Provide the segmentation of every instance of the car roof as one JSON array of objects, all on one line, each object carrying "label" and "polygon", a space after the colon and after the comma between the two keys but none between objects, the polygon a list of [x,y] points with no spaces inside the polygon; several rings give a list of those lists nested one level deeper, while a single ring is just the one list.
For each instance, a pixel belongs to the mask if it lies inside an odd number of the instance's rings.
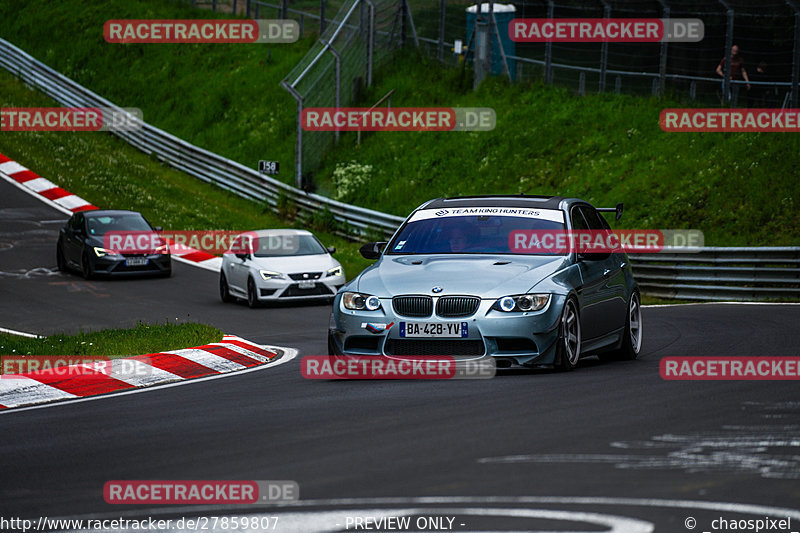
[{"label": "car roof", "polygon": [[125,210],[89,210],[89,211],[80,212],[86,216],[93,216],[116,215],[121,215],[128,214],[141,215],[141,213],[135,211]]},{"label": "car roof", "polygon": [[260,230],[255,230],[251,232],[245,232],[248,233],[255,233],[259,237],[263,237],[285,235],[312,235],[312,233],[306,230],[296,229],[262,229]]},{"label": "car roof", "polygon": [[464,196],[440,198],[432,200],[419,208],[427,209],[465,207],[519,207],[553,209],[558,209],[562,201],[567,198],[558,196],[524,195],[482,195],[480,196]]}]

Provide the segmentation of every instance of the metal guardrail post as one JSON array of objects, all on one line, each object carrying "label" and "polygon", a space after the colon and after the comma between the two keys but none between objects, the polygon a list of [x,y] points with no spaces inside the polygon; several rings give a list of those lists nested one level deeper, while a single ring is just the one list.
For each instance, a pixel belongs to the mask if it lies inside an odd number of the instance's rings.
[{"label": "metal guardrail post", "polygon": [[[545,45],[545,84],[552,84],[553,80],[552,71],[552,43],[549,39]],[[548,7],[547,14],[547,18],[550,19],[554,18],[554,0],[547,0]]]},{"label": "metal guardrail post", "polygon": [[246,0],[246,14],[249,19],[251,12],[251,0]]},{"label": "metal guardrail post", "polygon": [[326,4],[327,0],[320,0],[320,27],[319,31],[320,37],[324,33],[325,29],[326,22],[325,17],[326,19]]},{"label": "metal guardrail post", "polygon": [[798,100],[798,84],[800,84],[800,8],[794,0],[787,0],[787,4],[794,10],[795,19],[794,34],[793,50],[792,67],[790,97],[790,107],[797,108],[800,104]]},{"label": "metal guardrail post", "polygon": [[[665,85],[668,49],[668,42],[665,40],[661,42],[659,56],[659,96],[664,97],[665,93]],[[669,6],[665,0],[658,0],[662,8],[662,18],[669,19],[671,11]]]},{"label": "metal guardrail post", "polygon": [[734,20],[734,11],[725,0],[717,0],[726,10],[727,21],[726,28],[726,44],[725,55],[726,59],[723,71],[723,101],[731,103],[731,70]]},{"label": "metal guardrail post", "polygon": [[288,15],[288,0],[281,0],[280,19],[286,19]]},{"label": "metal guardrail post", "polygon": [[[606,75],[608,56],[608,41],[603,41],[601,45],[601,59],[599,81],[599,87],[598,89],[600,93],[604,92],[606,87]],[[606,19],[610,18],[611,7],[607,0],[600,0],[603,5],[604,17]]]}]

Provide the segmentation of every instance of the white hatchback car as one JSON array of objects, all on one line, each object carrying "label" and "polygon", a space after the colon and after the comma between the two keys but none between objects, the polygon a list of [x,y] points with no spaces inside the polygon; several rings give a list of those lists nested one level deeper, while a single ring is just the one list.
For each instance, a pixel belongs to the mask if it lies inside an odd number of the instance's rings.
[{"label": "white hatchback car", "polygon": [[324,299],[331,301],[345,281],[342,265],[330,255],[335,252],[335,248],[325,248],[313,234],[306,230],[279,229],[246,232],[234,239],[232,249],[224,254],[219,284],[220,296],[223,302],[231,302],[239,298],[246,299],[250,307],[257,307],[260,303],[304,299]]}]

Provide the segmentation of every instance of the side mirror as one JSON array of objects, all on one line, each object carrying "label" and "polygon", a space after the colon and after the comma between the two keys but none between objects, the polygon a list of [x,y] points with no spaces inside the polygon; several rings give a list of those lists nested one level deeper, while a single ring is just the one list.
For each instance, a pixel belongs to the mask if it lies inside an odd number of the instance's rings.
[{"label": "side mirror", "polygon": [[578,253],[578,261],[596,261],[603,260],[609,257],[610,253],[605,252],[601,253]]},{"label": "side mirror", "polygon": [[244,261],[250,259],[250,254],[248,253],[238,253],[237,252],[236,257]]},{"label": "side mirror", "polygon": [[329,254],[334,254],[336,252],[336,248],[331,246],[326,248]]},{"label": "side mirror", "polygon": [[157,226],[152,229],[157,232],[161,232],[163,231],[163,227],[159,226]]},{"label": "side mirror", "polygon": [[385,242],[370,242],[372,243],[367,243],[360,247],[360,253],[364,258],[372,260],[379,258],[383,249],[387,243]]}]

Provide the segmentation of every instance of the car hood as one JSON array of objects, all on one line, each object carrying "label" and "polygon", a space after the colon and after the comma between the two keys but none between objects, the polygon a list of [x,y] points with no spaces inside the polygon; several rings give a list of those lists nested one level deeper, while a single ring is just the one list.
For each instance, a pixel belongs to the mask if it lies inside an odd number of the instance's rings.
[{"label": "car hood", "polygon": [[379,262],[363,272],[359,277],[356,290],[382,297],[389,297],[401,294],[432,294],[432,287],[442,287],[441,295],[453,294],[476,295],[485,298],[493,298],[513,294],[525,293],[542,280],[567,266],[567,258],[562,256],[519,256],[499,255],[415,256],[383,256]]},{"label": "car hood", "polygon": [[339,265],[337,261],[328,254],[316,254],[314,255],[272,257],[254,257],[249,263],[256,268],[289,274],[294,273],[317,272],[323,272],[323,274],[329,269]]}]

